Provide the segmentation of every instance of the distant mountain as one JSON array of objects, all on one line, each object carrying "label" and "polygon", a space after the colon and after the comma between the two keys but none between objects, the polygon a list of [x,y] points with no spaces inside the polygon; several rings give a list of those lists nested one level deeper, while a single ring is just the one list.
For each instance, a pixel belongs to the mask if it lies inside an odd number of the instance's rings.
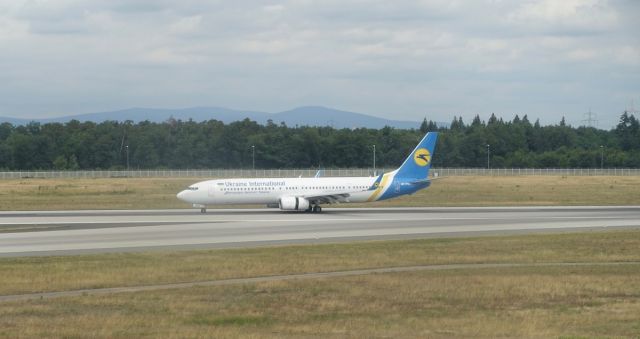
[{"label": "distant mountain", "polygon": [[275,121],[283,121],[289,126],[301,126],[305,125],[312,126],[332,126],[336,128],[355,128],[359,127],[376,128],[381,128],[385,126],[389,126],[402,129],[419,128],[421,121],[408,121],[392,120],[375,117],[359,113],[345,111],[319,106],[305,106],[282,112],[273,114],[271,119]]},{"label": "distant mountain", "polygon": [[123,110],[75,115],[44,119],[23,119],[7,117],[0,117],[0,123],[8,122],[15,125],[23,125],[33,121],[44,123],[56,122],[65,123],[73,120],[90,121],[98,123],[111,120],[120,121],[130,120],[134,122],[138,122],[147,120],[153,122],[162,122],[172,117],[181,120],[205,121],[214,119],[227,123],[238,121],[248,118],[262,124],[266,124],[269,119],[278,124],[283,122],[288,126],[331,126],[335,128],[380,128],[387,126],[403,129],[419,128],[421,121],[410,121],[392,120],[375,117],[359,113],[345,111],[319,106],[305,106],[282,112],[276,113],[237,110],[219,107],[197,107],[177,109],[133,108]]},{"label": "distant mountain", "polygon": [[192,107],[194,108],[174,109],[133,108],[115,111],[82,114],[43,119],[21,119],[0,117],[0,122],[9,122],[21,124],[25,124],[32,121],[43,123],[55,122],[64,123],[74,120],[83,121],[90,121],[98,123],[106,121],[123,121],[130,120],[136,122],[144,121],[161,122],[165,121],[171,117],[176,119],[202,121],[214,119],[226,122],[230,122],[240,120],[247,118],[254,120],[262,118],[269,113],[245,111],[240,111],[218,107]]},{"label": "distant mountain", "polygon": [[32,120],[16,118],[8,117],[1,117],[0,115],[0,123],[7,123],[7,122],[15,126],[20,125],[24,125]]},{"label": "distant mountain", "polygon": [[56,119],[56,122],[65,122],[74,119],[82,121],[89,121],[100,122],[110,120],[122,121],[129,120],[136,122],[144,121],[161,122],[165,121],[171,117],[176,119],[187,120],[202,121],[214,119],[226,122],[224,123],[240,120],[247,118],[255,120],[268,113],[247,111],[241,111],[219,107],[191,107],[193,108],[174,109],[133,108],[117,111],[85,114],[73,116],[69,116]]}]

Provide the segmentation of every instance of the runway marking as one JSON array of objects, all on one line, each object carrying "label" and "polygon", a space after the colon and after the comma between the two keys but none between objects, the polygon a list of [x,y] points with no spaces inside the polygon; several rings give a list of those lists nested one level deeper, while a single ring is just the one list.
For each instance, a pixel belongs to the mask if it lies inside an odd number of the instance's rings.
[{"label": "runway marking", "polygon": [[461,264],[407,266],[366,269],[309,273],[242,278],[238,278],[204,281],[180,283],[149,285],[122,287],[87,289],[64,291],[36,293],[0,296],[0,302],[26,301],[37,299],[45,299],[65,297],[73,297],[91,295],[102,295],[118,293],[127,293],[198,287],[206,287],[278,281],[301,280],[323,278],[345,277],[362,275],[424,271],[434,271],[464,269],[516,268],[539,267],[572,267],[640,265],[638,261],[631,262],[566,262],[544,263],[517,263]]}]

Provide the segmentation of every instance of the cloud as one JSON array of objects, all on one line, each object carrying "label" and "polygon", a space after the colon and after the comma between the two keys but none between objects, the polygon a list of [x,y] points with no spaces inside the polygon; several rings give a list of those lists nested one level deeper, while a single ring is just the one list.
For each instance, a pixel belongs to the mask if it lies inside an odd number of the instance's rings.
[{"label": "cloud", "polygon": [[617,13],[603,2],[599,0],[566,0],[562,1],[542,0],[544,1],[526,3],[519,8],[508,15],[507,17],[510,22],[514,24],[543,30],[556,28],[556,32],[566,31],[579,34],[609,30],[615,26],[618,20]]},{"label": "cloud", "polygon": [[638,98],[640,41],[638,35],[638,2],[617,0],[520,1],[364,1],[360,0],[294,1],[166,1],[162,0],[0,1],[0,91],[11,95],[0,103],[0,115],[46,116],[61,113],[77,113],[135,106],[175,107],[180,106],[215,105],[246,109],[277,111],[298,105],[319,104],[390,117],[420,120],[425,115],[448,122],[453,114],[466,116],[521,113],[555,122],[559,114],[580,116],[590,107],[604,115],[618,115],[630,98]]}]

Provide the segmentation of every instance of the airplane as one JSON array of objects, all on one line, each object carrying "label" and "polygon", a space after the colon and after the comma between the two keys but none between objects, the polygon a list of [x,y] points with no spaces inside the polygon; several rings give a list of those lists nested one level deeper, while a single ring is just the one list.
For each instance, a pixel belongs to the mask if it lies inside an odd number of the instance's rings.
[{"label": "airplane", "polygon": [[312,178],[249,178],[208,180],[196,183],[177,194],[178,199],[192,204],[194,208],[200,208],[202,213],[206,213],[207,205],[265,204],[269,207],[289,211],[322,212],[321,204],[346,203],[357,203],[384,200],[414,193],[429,186],[431,182],[428,176],[438,135],[438,132],[428,132],[398,169],[378,176],[366,177],[322,177],[318,174]]}]

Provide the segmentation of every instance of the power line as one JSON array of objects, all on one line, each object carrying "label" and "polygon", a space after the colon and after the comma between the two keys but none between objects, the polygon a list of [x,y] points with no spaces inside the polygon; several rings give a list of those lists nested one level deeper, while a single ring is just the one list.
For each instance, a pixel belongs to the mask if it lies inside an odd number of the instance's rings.
[{"label": "power line", "polygon": [[629,113],[636,114],[640,113],[640,111],[639,111],[635,108],[634,101],[635,100],[631,99],[630,107],[626,110]]},{"label": "power line", "polygon": [[583,115],[584,119],[582,120],[581,120],[584,126],[589,127],[596,127],[598,122],[597,118],[597,114],[591,111],[591,108],[588,109],[590,110]]}]

